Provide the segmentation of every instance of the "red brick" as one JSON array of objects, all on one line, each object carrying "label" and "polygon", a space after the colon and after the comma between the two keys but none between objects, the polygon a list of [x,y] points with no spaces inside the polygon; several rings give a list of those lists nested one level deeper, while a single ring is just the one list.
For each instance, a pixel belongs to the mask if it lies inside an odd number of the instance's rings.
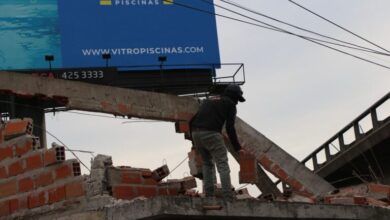
[{"label": "red brick", "polygon": [[46,204],[46,192],[44,191],[38,193],[34,193],[28,196],[28,207],[29,209],[38,207],[42,206]]},{"label": "red brick", "polygon": [[112,189],[113,197],[119,199],[127,199],[129,200],[134,198],[137,197],[135,191],[136,190],[132,187],[127,185],[115,185],[117,186],[113,186]]},{"label": "red brick", "polygon": [[11,176],[15,176],[24,172],[23,165],[22,166],[22,161],[17,161],[15,162],[10,165],[9,164],[8,171],[8,175]]},{"label": "red brick", "polygon": [[273,163],[266,155],[262,155],[264,156],[261,156],[260,161],[261,165],[268,170],[270,170]]},{"label": "red brick", "polygon": [[35,186],[38,187],[46,186],[52,184],[54,180],[53,181],[53,177],[52,172],[45,172],[47,173],[42,173],[37,176],[35,180]]},{"label": "red brick", "polygon": [[8,158],[12,158],[13,156],[13,151],[12,147],[6,147],[4,148],[0,148],[0,161],[5,159]]},{"label": "red brick", "polygon": [[16,145],[15,150],[16,156],[21,156],[25,154],[33,149],[33,140],[30,138],[26,139],[24,140],[24,144],[18,145]]},{"label": "red brick", "polygon": [[10,213],[13,213],[17,211],[18,209],[19,211],[19,200],[17,199],[13,199],[9,200],[9,207]]},{"label": "red brick", "polygon": [[386,193],[386,194],[390,192],[390,186],[388,185],[377,184],[373,183],[369,183],[368,186],[368,188],[369,192],[378,193]]},{"label": "red brick", "polygon": [[130,172],[125,170],[121,170],[121,183],[126,184],[141,184],[143,182],[142,179],[142,172],[138,171],[130,171]]},{"label": "red brick", "polygon": [[84,182],[82,181],[75,181],[77,182],[70,183],[65,185],[66,197],[67,199],[80,197],[81,196],[85,195],[84,186]]},{"label": "red brick", "polygon": [[66,164],[60,167],[55,170],[55,180],[62,179],[68,177],[72,175],[72,169],[70,165],[71,164]]},{"label": "red brick", "polygon": [[6,216],[10,214],[10,212],[9,201],[2,201],[4,202],[0,202],[0,216]]},{"label": "red brick", "polygon": [[41,154],[39,153],[40,154],[33,155],[27,158],[26,159],[26,171],[28,171],[36,169],[43,167],[43,162]]},{"label": "red brick", "polygon": [[44,154],[44,166],[47,166],[61,162],[65,160],[65,151],[64,147],[57,147],[47,150]]},{"label": "red brick", "polygon": [[239,158],[240,167],[239,178],[239,182],[242,183],[255,183],[257,180],[257,162],[254,156],[249,153],[244,151],[240,151]]},{"label": "red brick", "polygon": [[19,120],[21,119],[16,119],[14,120],[8,121],[6,125],[5,124],[5,129],[4,133],[5,139],[15,136],[23,134],[30,134],[32,133],[31,126],[32,121],[31,119],[27,119]]},{"label": "red brick", "polygon": [[176,133],[185,133],[190,131],[189,123],[186,121],[177,121],[179,122],[175,122],[175,127]]},{"label": "red brick", "polygon": [[32,179],[33,178],[28,177],[26,178],[24,178],[19,181],[19,192],[27,192],[32,190],[33,188],[34,190],[34,183]]},{"label": "red brick", "polygon": [[53,164],[57,162],[56,157],[56,153],[55,148],[51,148],[51,149],[46,151],[45,153],[44,151],[44,166],[47,166]]},{"label": "red brick", "polygon": [[8,176],[7,172],[6,167],[0,167],[0,179],[5,178],[9,177]]},{"label": "red brick", "polygon": [[48,199],[49,199],[48,203],[50,204],[55,203],[60,201],[65,200],[66,196],[66,193],[65,186],[59,186],[61,187],[57,187],[48,191]]},{"label": "red brick", "polygon": [[152,197],[157,196],[157,186],[146,186],[140,185],[142,186],[133,186],[136,188],[137,196],[139,196]]},{"label": "red brick", "polygon": [[178,195],[179,193],[179,189],[167,186],[159,186],[158,189],[158,195],[163,196],[171,196]]},{"label": "red brick", "polygon": [[0,198],[7,196],[13,195],[17,193],[17,182],[16,180],[12,180],[5,183],[0,184]]},{"label": "red brick", "polygon": [[157,185],[158,183],[156,180],[150,177],[146,178],[143,178],[142,184],[145,185]]},{"label": "red brick", "polygon": [[152,172],[150,171],[142,171],[142,177],[146,178],[151,177],[152,177]]},{"label": "red brick", "polygon": [[288,177],[288,175],[284,170],[280,168],[280,170],[279,168],[276,172],[276,174],[279,178],[281,180],[284,182]]},{"label": "red brick", "polygon": [[23,196],[21,197],[9,200],[10,213],[12,213],[16,212],[20,210],[27,209],[28,207],[28,201],[27,196]]}]

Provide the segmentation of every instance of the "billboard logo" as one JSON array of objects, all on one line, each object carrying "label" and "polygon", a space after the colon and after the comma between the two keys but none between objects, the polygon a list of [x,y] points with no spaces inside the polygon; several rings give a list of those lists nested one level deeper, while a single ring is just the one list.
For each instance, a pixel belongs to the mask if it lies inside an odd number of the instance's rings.
[{"label": "billboard logo", "polygon": [[112,4],[112,0],[100,0],[100,5],[107,6],[111,6]]},{"label": "billboard logo", "polygon": [[105,6],[147,6],[157,6],[161,4],[162,1],[164,5],[168,5],[173,4],[173,0],[100,0],[100,5]]},{"label": "billboard logo", "polygon": [[163,4],[166,5],[171,5],[175,2],[172,2],[175,0],[163,0]]}]

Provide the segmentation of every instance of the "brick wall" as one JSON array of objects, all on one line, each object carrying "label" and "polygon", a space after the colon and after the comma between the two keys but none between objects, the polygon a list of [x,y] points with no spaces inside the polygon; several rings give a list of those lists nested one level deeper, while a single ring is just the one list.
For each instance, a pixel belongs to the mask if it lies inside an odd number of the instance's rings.
[{"label": "brick wall", "polygon": [[0,127],[0,216],[5,216],[28,209],[32,209],[59,202],[72,199],[79,198],[85,195],[85,184],[84,179],[81,175],[79,162],[75,160],[65,160],[65,148],[61,146],[56,146],[50,149],[42,148],[39,143],[38,139],[32,135],[32,119],[17,119],[8,121]]},{"label": "brick wall", "polygon": [[187,177],[180,179],[162,181],[165,177],[169,175],[169,168],[165,165],[152,171],[150,169],[127,167],[112,167],[107,168],[107,174],[108,184],[111,194],[114,198],[130,200],[140,196],[148,198],[156,196],[173,196],[182,194],[183,196],[189,190],[196,187],[196,181],[194,177]]}]

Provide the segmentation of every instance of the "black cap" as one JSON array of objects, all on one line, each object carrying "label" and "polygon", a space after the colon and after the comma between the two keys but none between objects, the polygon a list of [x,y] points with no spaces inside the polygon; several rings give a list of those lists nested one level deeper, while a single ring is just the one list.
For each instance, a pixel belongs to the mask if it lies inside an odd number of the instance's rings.
[{"label": "black cap", "polygon": [[230,85],[229,85],[225,88],[224,93],[224,94],[228,96],[232,95],[238,98],[238,101],[243,102],[247,101],[246,100],[243,96],[243,91],[242,91],[240,86],[232,84]]}]

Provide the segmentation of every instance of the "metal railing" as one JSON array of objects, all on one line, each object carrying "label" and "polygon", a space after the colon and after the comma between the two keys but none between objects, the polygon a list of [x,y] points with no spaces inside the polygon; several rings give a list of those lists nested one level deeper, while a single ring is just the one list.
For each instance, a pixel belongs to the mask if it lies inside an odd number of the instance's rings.
[{"label": "metal railing", "polygon": [[[390,118],[389,116],[380,122],[378,119],[377,112],[377,108],[383,104],[390,99],[390,93],[388,93],[378,101],[360,115],[350,123],[333,136],[327,141],[322,145],[301,161],[301,162],[305,164],[311,160],[312,160],[313,164],[313,171],[318,169],[332,159],[336,154],[341,153],[346,150],[359,140],[370,133],[378,129],[382,123],[386,122]],[[371,121],[372,125],[372,129],[363,133],[361,131],[359,122],[368,116],[370,116]],[[344,134],[351,129],[353,129],[354,141],[348,144],[345,144],[344,139]],[[338,141],[339,148],[339,152],[332,155],[330,150],[331,144]],[[322,152],[324,152],[326,160],[322,164],[318,163],[317,155]]]},{"label": "metal railing", "polygon": [[[383,105],[386,101],[390,101],[390,93],[387,94],[370,107],[355,119],[342,129],[329,139],[323,144],[302,160],[301,162],[307,166],[308,162],[312,161],[313,168],[313,172],[314,172],[323,166],[336,156],[336,155],[341,154],[346,150],[353,146],[355,143],[363,138],[367,135],[373,132],[381,127],[381,125],[390,120],[390,116],[388,116],[382,120],[378,120],[377,109]],[[361,132],[360,122],[367,117],[369,117],[371,121],[372,127],[371,129],[365,132]],[[344,134],[350,130],[352,128],[354,136],[354,140],[350,143],[346,144],[344,140]],[[318,162],[318,155],[321,153],[325,155],[325,160],[322,164]],[[338,143],[339,147],[338,152],[334,154],[331,154],[331,146],[337,149],[334,143]],[[277,185],[281,183],[279,179],[275,184]],[[284,184],[283,189],[287,188]]]}]

